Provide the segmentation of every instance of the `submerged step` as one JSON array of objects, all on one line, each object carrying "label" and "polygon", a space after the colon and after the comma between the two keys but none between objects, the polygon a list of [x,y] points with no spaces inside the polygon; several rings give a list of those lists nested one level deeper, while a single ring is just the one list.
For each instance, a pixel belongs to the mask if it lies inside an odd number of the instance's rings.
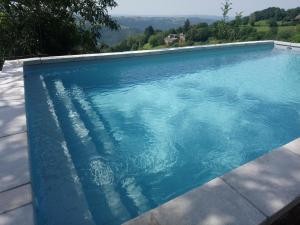
[{"label": "submerged step", "polygon": [[[89,134],[92,138],[95,143],[97,149],[101,154],[105,153],[113,160],[114,156],[116,158],[118,154],[116,146],[117,142],[109,132],[108,133],[109,129],[101,116],[87,99],[84,92],[77,86],[73,86],[71,90],[72,95],[72,99],[77,110],[80,111],[81,118],[89,132]],[[137,184],[135,178],[131,177],[127,177],[124,181],[122,188],[126,190],[127,196],[133,204],[137,209],[136,213],[141,214],[149,209],[149,203],[146,197],[143,195],[141,187]],[[103,165],[98,165],[98,171]],[[99,150],[99,145],[103,147],[102,152],[100,148]],[[111,171],[111,173],[116,173],[116,171]],[[97,164],[94,166],[97,167]]]},{"label": "submerged step", "polygon": [[[90,133],[85,124],[82,120],[73,102],[61,81],[55,81],[53,85],[50,89],[57,93],[57,99],[55,105],[61,116],[59,120],[65,135],[70,153],[83,186],[83,190],[85,194],[90,210],[96,223],[105,223],[109,222],[106,217],[111,213],[115,219],[122,221],[127,220],[130,216],[126,208],[123,204],[120,195],[116,189],[113,181],[114,177],[114,173],[110,167],[101,157],[94,142],[90,136]],[[107,209],[111,212],[105,211],[103,210]],[[104,198],[105,202],[100,200]]]},{"label": "submerged step", "polygon": [[[81,224],[94,225],[85,197],[82,191],[82,186],[79,179],[70,154],[66,146],[66,142],[62,133],[52,101],[50,97],[44,81],[42,77],[28,77],[25,82],[34,91],[27,93],[26,105],[34,106],[35,110],[27,114],[28,129],[30,130],[29,135],[32,176],[32,184],[34,197],[33,202],[35,206],[35,213],[37,216],[37,223],[44,224],[48,221],[54,221],[55,224]],[[51,148],[39,148],[46,143],[51,144]],[[47,120],[38,119],[41,114]],[[34,127],[39,127],[36,131]]]},{"label": "submerged step", "polygon": [[99,146],[103,146],[103,149],[104,153],[110,155],[115,154],[115,145],[114,147],[115,140],[113,140],[111,136],[107,131],[107,129],[101,119],[97,112],[96,112],[88,101],[87,101],[84,93],[79,87],[75,86],[71,90],[73,101],[77,104],[74,104],[74,107],[76,107],[78,111],[85,115],[80,117],[84,123],[84,124],[89,132],[89,134],[95,143],[95,147],[99,149]]}]

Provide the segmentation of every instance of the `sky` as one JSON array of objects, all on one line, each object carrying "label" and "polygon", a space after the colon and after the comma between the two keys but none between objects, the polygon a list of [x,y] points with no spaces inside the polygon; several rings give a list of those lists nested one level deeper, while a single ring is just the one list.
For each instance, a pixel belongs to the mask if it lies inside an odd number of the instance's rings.
[{"label": "sky", "polygon": [[[111,15],[140,15],[144,16],[173,15],[222,15],[220,10],[221,4],[224,0],[116,0],[118,6],[111,11]],[[286,9],[291,8],[300,7],[300,0],[232,0],[231,2],[233,3],[231,12],[230,16],[234,16],[236,12],[240,12],[242,11],[245,16],[255,11],[267,8],[272,6],[284,8]]]}]

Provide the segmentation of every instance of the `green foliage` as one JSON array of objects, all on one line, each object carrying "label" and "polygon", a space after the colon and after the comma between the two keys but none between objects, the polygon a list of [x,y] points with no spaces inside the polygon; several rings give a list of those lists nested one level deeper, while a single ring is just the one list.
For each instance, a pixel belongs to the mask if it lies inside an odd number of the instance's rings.
[{"label": "green foliage", "polygon": [[270,25],[270,21],[269,23],[270,20],[262,20],[255,22],[254,26],[269,26]]},{"label": "green foliage", "polygon": [[[186,36],[186,40],[184,43],[174,42],[171,46],[173,47],[204,44],[205,43],[213,44],[225,42],[240,41],[248,41],[273,39],[277,39],[285,41],[292,41],[299,42],[300,28],[300,23],[296,26],[294,25],[295,21],[293,19],[289,21],[287,17],[294,18],[291,14],[299,11],[297,7],[295,10],[279,10],[276,8],[271,8],[262,11],[267,14],[265,15],[259,11],[254,13],[247,17],[243,17],[242,12],[236,13],[235,19],[231,21],[227,21],[228,14],[230,11],[232,5],[230,1],[224,1],[222,9],[222,20],[216,22],[210,25],[206,23],[200,23],[192,26],[187,19],[183,26],[176,29],[171,29],[165,32],[155,31],[153,27],[148,27],[145,31],[143,37],[145,38],[137,44],[138,40],[131,42],[122,43],[112,50],[129,50],[136,49],[139,45],[138,49],[147,49],[160,48],[164,46],[164,38],[171,34],[179,34],[183,32]],[[285,20],[278,21],[279,18],[285,18]]]},{"label": "green foliage", "polygon": [[232,3],[229,1],[231,0],[226,0],[224,1],[226,2],[222,3],[221,12],[222,10],[223,21],[226,22],[228,18],[228,14],[232,8],[231,9]]},{"label": "green foliage", "polygon": [[230,26],[222,20],[222,21],[217,22],[216,24],[215,31],[216,31],[215,35],[217,39],[224,40],[229,39],[230,33]]},{"label": "green foliage", "polygon": [[281,21],[284,22],[289,21],[293,21],[296,16],[300,14],[300,7],[299,7],[292,9],[286,10],[279,8],[275,7],[272,7],[259,11],[254,12],[250,17],[255,18],[255,22],[256,21],[268,20],[273,19],[277,21]]},{"label": "green foliage", "polygon": [[0,24],[0,49],[2,57],[8,57],[45,54],[50,55],[67,54],[75,52],[92,52],[97,51],[97,39],[100,37],[99,28],[105,26],[115,30],[118,26],[108,13],[108,8],[113,8],[118,4],[113,0],[88,0],[84,1],[76,0],[24,0],[20,1],[6,0],[0,0],[0,13],[1,17]]},{"label": "green foliage", "polygon": [[292,33],[290,31],[286,30],[279,30],[278,32],[277,39],[282,40],[290,40],[292,36]]},{"label": "green foliage", "polygon": [[152,45],[150,46],[156,47],[154,46],[164,45],[164,34],[162,32],[158,32],[160,33],[155,34],[151,36],[150,35],[149,42]]},{"label": "green foliage", "polygon": [[255,16],[257,21],[262,20],[271,19],[275,19],[273,20],[277,21],[281,20],[287,16],[287,12],[283,9],[275,7],[269,7],[271,8],[267,8],[267,9],[255,12],[254,13]]},{"label": "green foliage", "polygon": [[238,27],[242,25],[243,24],[242,17],[242,12],[237,12],[239,13],[236,13],[235,19],[233,25],[234,23],[234,26]]},{"label": "green foliage", "polygon": [[275,18],[271,18],[271,20],[270,18],[268,22],[270,27],[277,27],[278,25],[277,24],[277,20]]},{"label": "green foliage", "polygon": [[221,21],[217,22],[215,27],[216,29],[216,35],[218,39],[224,40],[229,38],[230,34],[230,26],[226,23],[228,18],[228,14],[232,8],[231,9],[232,3],[229,1],[231,0],[225,0],[225,1],[222,5],[221,9],[223,18]]},{"label": "green foliage", "polygon": [[292,37],[292,41],[298,43],[300,43],[300,33],[297,34]]},{"label": "green foliage", "polygon": [[148,43],[143,46],[143,50],[151,50],[152,48],[152,47],[150,43]]},{"label": "green foliage", "polygon": [[187,19],[184,24],[183,31],[186,32],[190,29],[191,25],[189,19]]},{"label": "green foliage", "polygon": [[146,42],[147,42],[150,36],[154,34],[154,30],[152,26],[150,26],[146,28],[144,32]]},{"label": "green foliage", "polygon": [[210,32],[208,27],[200,27],[194,26],[187,32],[186,36],[187,40],[189,40],[195,42],[206,42],[208,39],[210,35]]},{"label": "green foliage", "polygon": [[249,23],[252,27],[253,25],[254,27],[256,20],[257,22],[256,17],[255,13],[254,13],[250,15],[249,19]]}]

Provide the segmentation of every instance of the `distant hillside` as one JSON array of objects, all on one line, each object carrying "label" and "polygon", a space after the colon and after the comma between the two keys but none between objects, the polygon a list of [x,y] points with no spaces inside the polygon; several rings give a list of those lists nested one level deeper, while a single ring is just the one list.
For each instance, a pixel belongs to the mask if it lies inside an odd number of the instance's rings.
[{"label": "distant hillside", "polygon": [[[203,22],[196,24],[187,20],[180,26],[175,29],[160,30],[156,29],[151,26],[146,28],[146,29],[142,34],[131,36],[117,45],[110,48],[105,49],[105,51],[113,51],[117,52],[122,51],[156,49],[168,47],[179,47],[197,45],[244,41],[267,40],[279,40],[300,43],[300,7],[286,10],[274,7],[270,7],[261,11],[257,11],[248,16],[242,16],[242,14],[237,14],[234,19],[228,18],[225,15],[222,19],[209,24]],[[175,37],[166,39],[170,34],[175,34]],[[184,32],[184,36],[179,35]],[[167,21],[171,21],[169,17]]]},{"label": "distant hillside", "polygon": [[183,25],[185,20],[188,19],[190,20],[191,24],[196,24],[204,22],[210,24],[221,18],[216,16],[190,16],[182,17],[184,16],[176,17],[153,17],[131,16],[117,16],[119,17],[114,17],[122,27],[119,31],[111,31],[107,29],[102,30],[102,36],[100,42],[104,43],[110,46],[116,45],[122,41],[135,34],[142,33],[146,27],[150,26],[150,25],[159,30],[167,30],[173,28],[177,28]]},{"label": "distant hillside", "polygon": [[140,29],[138,30],[144,31],[145,28],[151,25],[156,29],[163,30],[167,30],[172,28],[176,28],[183,25],[186,19],[190,20],[191,24],[197,24],[203,22],[210,24],[219,19],[220,19],[220,17],[214,16],[193,16],[163,17],[153,17],[131,16],[118,16],[120,17],[115,17],[115,18],[119,23],[120,24],[126,27]]},{"label": "distant hillside", "polygon": [[113,46],[121,42],[129,37],[140,33],[144,31],[139,30],[139,29],[122,26],[121,25],[121,29],[117,31],[113,31],[108,29],[104,29],[101,31],[101,35],[100,42],[110,46]]}]

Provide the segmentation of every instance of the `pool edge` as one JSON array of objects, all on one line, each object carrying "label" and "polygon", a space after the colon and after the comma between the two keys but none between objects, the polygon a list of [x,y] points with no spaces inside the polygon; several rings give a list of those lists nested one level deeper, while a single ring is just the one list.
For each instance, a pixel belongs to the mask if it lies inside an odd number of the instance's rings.
[{"label": "pool edge", "polygon": [[157,55],[161,54],[174,53],[190,51],[209,49],[223,48],[225,47],[248,46],[255,45],[274,44],[274,40],[267,40],[263,41],[259,41],[239,42],[219,44],[203,45],[193,46],[181,47],[171,48],[167,48],[152,50],[125,51],[123,52],[102,53],[92,54],[70,55],[61,56],[39,57],[18,60],[25,65],[47,64],[52,63],[70,62],[88,60],[107,59],[116,58],[129,57],[133,57],[151,55]]},{"label": "pool edge", "polygon": [[[171,202],[173,202],[192,192],[197,194],[196,199],[205,189],[205,194],[211,185],[219,185],[228,190],[226,195],[233,195],[229,198],[238,199],[238,203],[247,207],[248,212],[254,213],[257,222],[252,224],[268,224],[272,221],[280,216],[285,212],[296,204],[300,202],[300,192],[296,194],[294,190],[291,192],[294,196],[289,196],[288,200],[284,204],[284,206],[274,209],[276,213],[270,214],[260,206],[247,197],[247,191],[240,190],[236,181],[239,174],[247,173],[247,167],[261,161],[266,158],[271,158],[275,155],[289,155],[286,157],[292,159],[300,164],[300,138],[295,140],[277,149],[241,166],[230,172],[207,183],[172,200],[129,221],[123,224],[129,225],[138,224],[134,222],[142,218],[144,223],[137,223],[140,224],[159,224],[156,218],[156,214],[153,215],[153,211],[160,209]],[[275,48],[293,49],[300,50],[300,44],[286,42],[272,41],[256,41],[254,42],[242,42],[213,45],[198,46],[144,51],[138,51],[119,53],[105,53],[84,55],[35,58],[17,60],[5,61],[2,72],[0,72],[0,79],[9,79],[15,77],[20,77],[23,81],[23,66],[28,65],[86,60],[106,58],[113,58],[148,55],[204,49],[211,49],[224,47],[253,45],[262,44],[274,44]],[[31,196],[26,200],[22,201],[14,208],[0,213],[0,222],[3,216],[16,213],[18,218],[26,217],[29,222],[25,225],[33,225],[35,220],[26,214],[33,214],[33,208],[31,191],[25,192]],[[195,210],[204,212],[208,212],[206,204],[202,204],[196,203],[204,209],[200,208],[190,210],[191,218],[188,214],[184,215],[185,219],[192,218],[196,215]],[[17,189],[27,184],[31,186],[30,182],[19,185],[0,192],[0,201],[3,193]],[[234,219],[240,217],[240,211],[234,210],[228,218]],[[165,216],[164,221],[169,217],[176,218],[178,215],[164,211],[163,215]],[[24,130],[24,122],[12,125],[20,128],[27,135],[27,129]],[[20,96],[24,102],[19,104],[25,108],[24,97],[24,87],[20,86],[19,89],[23,89],[23,95]],[[24,143],[28,155],[27,137],[23,140],[19,140]],[[212,195],[212,201],[215,194],[212,192],[211,196],[206,196],[204,203],[206,203]],[[294,181],[300,191],[300,182],[298,178]],[[14,130],[14,133],[7,134],[10,136],[20,134]],[[247,175],[254,178],[258,175],[251,173]],[[300,168],[295,166],[297,174],[300,174]],[[290,191],[286,188],[282,195],[287,195],[285,194]],[[216,209],[223,206],[221,205],[213,205]],[[10,111],[16,109],[8,105],[3,107],[11,107]],[[223,196],[222,192],[218,192],[218,197]],[[2,140],[5,136],[0,136],[0,145]],[[8,200],[14,201],[13,196]],[[23,117],[25,117],[25,110],[23,110]],[[228,196],[224,196],[224,199],[228,199]],[[229,205],[235,205],[231,201]],[[18,224],[14,222],[6,224]],[[227,224],[224,220],[222,224]],[[249,224],[245,221],[244,225]],[[290,167],[284,167],[285,170]],[[1,87],[0,92],[4,89]],[[26,126],[26,118],[25,120],[25,128]],[[291,164],[288,160],[287,164]],[[282,177],[277,178],[282,180]],[[275,157],[277,161],[278,156]],[[282,152],[281,154],[276,152]],[[286,171],[289,173],[292,171]],[[275,163],[271,160],[270,162]]]}]

